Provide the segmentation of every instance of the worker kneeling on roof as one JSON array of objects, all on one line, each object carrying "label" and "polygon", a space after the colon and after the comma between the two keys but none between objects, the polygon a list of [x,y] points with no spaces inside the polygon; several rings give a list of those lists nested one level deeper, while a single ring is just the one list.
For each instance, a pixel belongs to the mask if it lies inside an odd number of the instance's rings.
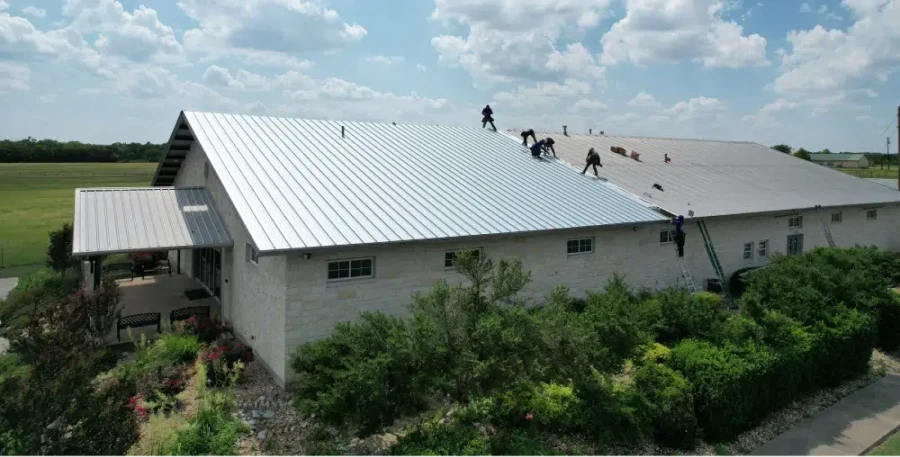
[{"label": "worker kneeling on roof", "polygon": [[537,142],[531,145],[530,148],[533,157],[540,157],[543,152],[549,155],[550,151],[552,151],[555,158],[555,151],[553,148],[554,141],[552,138],[548,137]]},{"label": "worker kneeling on roof", "polygon": [[586,165],[581,174],[585,174],[589,167],[593,166],[594,171],[596,176],[599,176],[597,168],[598,166],[602,167],[600,156],[595,150],[594,148],[590,148],[587,155],[586,161]]}]

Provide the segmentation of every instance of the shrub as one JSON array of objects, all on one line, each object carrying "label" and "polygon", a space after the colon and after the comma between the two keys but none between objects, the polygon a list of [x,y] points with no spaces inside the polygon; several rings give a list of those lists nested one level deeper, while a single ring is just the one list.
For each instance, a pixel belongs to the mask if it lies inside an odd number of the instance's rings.
[{"label": "shrub", "polygon": [[690,385],[682,375],[668,367],[657,363],[651,363],[637,369],[635,373],[635,384],[639,392],[646,398],[649,403],[656,442],[666,446],[687,449],[692,448],[697,436],[697,420],[694,414],[694,404]]},{"label": "shrub", "polygon": [[541,362],[544,351],[537,319],[522,308],[517,307],[497,311],[487,314],[478,321],[472,336],[473,349],[477,358],[471,365],[473,390],[477,394],[486,395],[526,379],[542,379],[545,365]]},{"label": "shrub", "polygon": [[44,268],[21,279],[13,290],[9,292],[5,300],[0,300],[0,320],[6,325],[10,324],[14,317],[27,315],[35,311],[36,307],[59,299],[74,292],[79,286],[79,279],[75,274],[66,277],[56,274],[51,268]]},{"label": "shrub", "polygon": [[145,400],[152,401],[158,399],[161,395],[172,396],[180,392],[184,389],[184,367],[171,365],[169,366],[155,366],[138,381],[137,386],[137,391]]},{"label": "shrub", "polygon": [[593,369],[591,375],[575,385],[576,393],[582,406],[581,411],[586,433],[601,441],[624,442],[642,441],[647,437],[651,415],[650,407],[644,398],[631,383],[613,380]]},{"label": "shrub", "polygon": [[487,438],[475,427],[452,422],[448,424],[443,424],[438,420],[433,420],[421,424],[399,439],[397,443],[391,449],[392,455],[490,455],[491,451]]},{"label": "shrub", "polygon": [[758,323],[746,314],[736,314],[727,318],[720,328],[718,334],[713,340],[718,342],[729,343],[740,345],[749,342],[761,343],[763,340],[763,330]]},{"label": "shrub", "polygon": [[68,269],[78,265],[78,259],[72,256],[73,248],[73,226],[68,223],[64,223],[60,229],[49,233],[49,245],[47,251],[46,265],[50,267],[55,271],[64,275]]},{"label": "shrub", "polygon": [[722,307],[722,299],[717,295],[706,292],[702,292],[692,295],[685,289],[670,288],[659,293],[654,299],[661,315],[656,337],[657,341],[666,344],[676,343],[686,338],[691,338],[709,340],[715,339],[726,319],[726,313]]},{"label": "shrub", "polygon": [[252,350],[230,334],[225,334],[201,353],[200,360],[206,367],[208,384],[212,386],[222,386],[231,381],[232,376],[236,380],[242,372],[236,368],[238,363],[245,364],[253,360]]},{"label": "shrub", "polygon": [[209,344],[217,340],[223,334],[227,332],[229,333],[232,331],[221,322],[217,319],[206,316],[193,316],[177,324],[176,328],[179,333],[187,333],[196,335],[201,342]]},{"label": "shrub", "polygon": [[173,364],[188,363],[195,361],[197,358],[202,346],[197,336],[189,333],[164,333],[153,345],[150,351],[153,353],[151,357],[161,362]]},{"label": "shrub", "polygon": [[880,301],[876,306],[877,335],[878,346],[886,350],[893,350],[900,347],[900,294],[893,293],[892,300],[888,301]]},{"label": "shrub", "polygon": [[491,437],[489,441],[490,451],[490,455],[519,455],[523,456],[542,455],[565,455],[564,453],[553,448],[546,443],[538,436],[523,430],[501,430]]},{"label": "shrub", "polygon": [[236,441],[239,435],[247,430],[243,423],[231,414],[237,409],[233,397],[225,391],[204,391],[200,395],[200,403],[196,414],[188,420],[187,426],[177,432],[175,438],[168,441],[169,447],[160,454],[171,455],[237,455]]},{"label": "shrub", "polygon": [[406,325],[402,320],[379,313],[363,313],[359,323],[339,323],[329,338],[301,345],[293,356],[292,367],[298,374],[295,388],[298,407],[306,414],[316,414],[325,422],[337,425],[352,425],[366,432],[371,432],[405,414],[421,410],[424,405],[426,393]]},{"label": "shrub", "polygon": [[138,455],[142,456],[153,455],[164,455],[174,447],[178,431],[187,427],[188,421],[182,414],[151,414],[148,419],[142,430],[141,436],[140,440],[129,449],[128,455]]},{"label": "shrub", "polygon": [[460,420],[467,422],[485,422],[521,428],[526,427],[554,431],[578,431],[583,428],[582,411],[579,398],[575,395],[573,387],[554,384],[536,384],[521,382],[509,390],[498,394],[488,399],[483,399],[463,411]]}]

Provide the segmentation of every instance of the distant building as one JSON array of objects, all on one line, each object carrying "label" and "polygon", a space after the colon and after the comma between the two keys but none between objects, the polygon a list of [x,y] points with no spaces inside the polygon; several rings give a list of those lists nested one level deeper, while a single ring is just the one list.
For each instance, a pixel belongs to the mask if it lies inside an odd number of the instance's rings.
[{"label": "distant building", "polygon": [[865,154],[855,154],[843,153],[839,154],[831,153],[810,153],[810,159],[811,161],[820,165],[836,168],[856,168],[863,169],[869,167],[869,162]]}]

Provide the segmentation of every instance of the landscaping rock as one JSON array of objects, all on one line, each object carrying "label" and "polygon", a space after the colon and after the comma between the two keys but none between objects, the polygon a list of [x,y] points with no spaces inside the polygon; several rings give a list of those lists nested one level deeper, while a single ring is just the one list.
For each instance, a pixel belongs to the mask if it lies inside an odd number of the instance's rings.
[{"label": "landscaping rock", "polygon": [[267,437],[267,431],[265,430],[261,430],[263,431],[258,432],[256,436],[258,440],[265,440]]}]

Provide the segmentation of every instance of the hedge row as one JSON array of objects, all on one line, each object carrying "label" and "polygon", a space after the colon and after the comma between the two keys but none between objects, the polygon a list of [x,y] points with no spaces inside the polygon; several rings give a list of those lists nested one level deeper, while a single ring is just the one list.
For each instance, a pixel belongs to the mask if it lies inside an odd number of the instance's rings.
[{"label": "hedge row", "polygon": [[872,317],[857,310],[838,308],[813,325],[804,327],[797,322],[783,316],[779,320],[783,326],[770,333],[781,341],[770,341],[769,345],[751,341],[740,344],[727,343],[718,344],[690,339],[683,341],[672,349],[672,366],[684,374],[692,384],[697,420],[710,440],[727,440],[754,426],[768,414],[787,405],[802,393],[830,386],[863,373],[867,369],[875,341],[875,327]]}]

